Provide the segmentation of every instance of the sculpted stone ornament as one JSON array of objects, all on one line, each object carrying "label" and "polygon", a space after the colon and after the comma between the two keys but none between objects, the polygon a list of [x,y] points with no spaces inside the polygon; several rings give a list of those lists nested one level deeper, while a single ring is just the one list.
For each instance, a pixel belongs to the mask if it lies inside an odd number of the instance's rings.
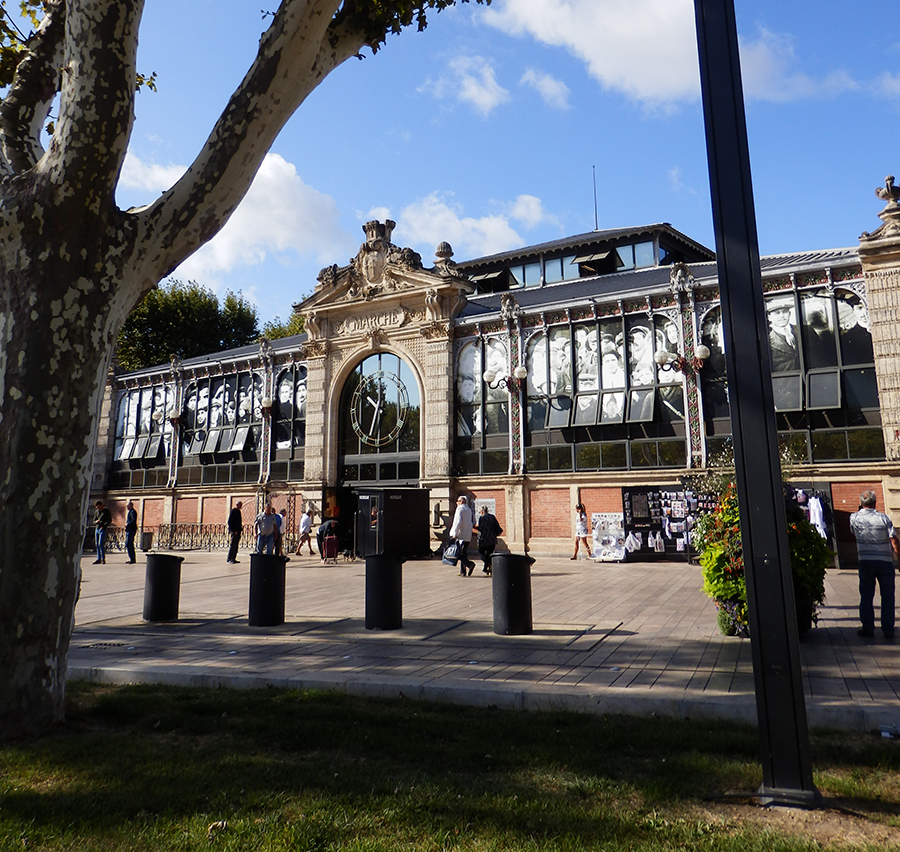
[{"label": "sculpted stone ornament", "polygon": [[453,251],[451,245],[447,242],[443,241],[438,246],[435,252],[437,259],[433,270],[444,277],[463,280],[468,282],[468,276],[459,270],[456,263],[452,261]]},{"label": "sculpted stone ornament", "polygon": [[429,288],[426,292],[425,301],[425,308],[426,320],[429,322],[438,322],[442,317],[441,305],[439,296],[437,290],[433,288]]},{"label": "sculpted stone ornament", "polygon": [[900,237],[900,197],[900,188],[894,185],[895,176],[889,175],[885,178],[885,186],[876,188],[875,195],[888,203],[878,215],[884,223],[872,233],[863,232],[859,238],[864,241],[896,237]]},{"label": "sculpted stone ornament", "polygon": [[522,314],[522,310],[514,296],[510,293],[506,293],[501,296],[500,314],[503,319],[509,321],[514,320]]},{"label": "sculpted stone ornament", "polygon": [[312,340],[320,337],[322,333],[321,326],[318,315],[314,310],[305,317],[304,324],[304,328],[307,332],[309,340]]},{"label": "sculpted stone ornament", "polygon": [[681,262],[673,264],[670,270],[670,288],[673,294],[685,293],[694,290],[695,282],[687,264]]},{"label": "sculpted stone ornament", "polygon": [[259,341],[259,353],[260,357],[265,363],[269,363],[271,359],[273,350],[270,342],[267,338],[261,337]]}]

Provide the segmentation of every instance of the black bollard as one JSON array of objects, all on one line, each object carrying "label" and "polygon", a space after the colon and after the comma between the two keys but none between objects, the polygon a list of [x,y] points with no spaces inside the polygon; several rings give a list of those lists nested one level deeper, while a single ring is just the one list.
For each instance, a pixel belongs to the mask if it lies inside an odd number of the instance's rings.
[{"label": "black bollard", "polygon": [[250,558],[249,619],[249,626],[274,626],[283,624],[285,620],[285,586],[286,562],[282,556],[254,553]]},{"label": "black bollard", "polygon": [[493,632],[499,635],[522,635],[529,634],[533,631],[532,614],[531,579],[530,570],[534,559],[528,556],[509,553],[494,553],[492,557],[492,578]]},{"label": "black bollard", "polygon": [[366,629],[377,629],[388,630],[402,628],[402,564],[404,560],[398,557],[382,555],[368,555],[366,559],[366,594],[365,625]]},{"label": "black bollard", "polygon": [[147,554],[143,611],[143,620],[152,622],[174,621],[178,619],[180,590],[181,565],[183,557],[157,553]]}]

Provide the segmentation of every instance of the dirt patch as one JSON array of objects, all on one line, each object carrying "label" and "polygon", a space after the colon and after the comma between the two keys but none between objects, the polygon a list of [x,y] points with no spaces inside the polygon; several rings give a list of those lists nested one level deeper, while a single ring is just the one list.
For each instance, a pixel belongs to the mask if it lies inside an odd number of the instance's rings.
[{"label": "dirt patch", "polygon": [[826,799],[825,807],[814,809],[774,806],[764,807],[749,798],[746,802],[732,802],[712,801],[696,807],[693,816],[699,820],[745,827],[749,826],[790,836],[796,836],[814,841],[826,848],[852,848],[867,847],[886,851],[900,849],[900,827],[888,823],[898,821],[895,815],[866,812],[853,805]]}]

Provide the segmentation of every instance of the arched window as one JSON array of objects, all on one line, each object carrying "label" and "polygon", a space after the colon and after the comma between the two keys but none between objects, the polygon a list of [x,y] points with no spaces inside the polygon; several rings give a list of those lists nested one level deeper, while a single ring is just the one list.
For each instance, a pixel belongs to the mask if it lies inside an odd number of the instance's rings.
[{"label": "arched window", "polygon": [[420,424],[421,405],[418,384],[410,367],[398,356],[388,353],[377,353],[360,362],[349,376],[342,390],[339,431],[341,482],[346,485],[361,484],[418,485],[420,474]]}]

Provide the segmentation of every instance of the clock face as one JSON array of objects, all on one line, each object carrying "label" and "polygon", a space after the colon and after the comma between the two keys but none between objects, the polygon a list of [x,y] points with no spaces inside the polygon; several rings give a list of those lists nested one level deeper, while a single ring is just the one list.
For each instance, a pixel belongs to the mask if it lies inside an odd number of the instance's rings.
[{"label": "clock face", "polygon": [[386,371],[378,371],[362,377],[352,396],[350,406],[351,424],[355,433],[365,445],[378,447],[385,446],[395,441],[403,429],[409,405],[407,388],[398,376]]}]

